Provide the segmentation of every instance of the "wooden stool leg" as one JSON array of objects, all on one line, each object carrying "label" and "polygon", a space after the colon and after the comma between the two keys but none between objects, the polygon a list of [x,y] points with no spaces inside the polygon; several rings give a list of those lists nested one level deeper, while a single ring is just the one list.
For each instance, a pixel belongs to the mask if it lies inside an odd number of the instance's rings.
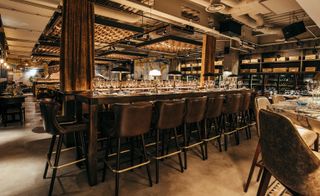
[{"label": "wooden stool leg", "polygon": [[[143,154],[144,161],[147,161],[148,160],[145,146],[144,136],[142,134],[141,136],[141,142],[142,146]],[[146,168],[148,176],[149,182],[150,187],[152,187],[152,185],[153,185],[150,171],[150,167],[148,163],[146,166]]]},{"label": "wooden stool leg", "polygon": [[259,156],[261,151],[260,144],[259,142],[258,142],[254,156],[252,162],[249,173],[247,180],[247,181],[244,188],[244,192],[247,192],[248,189],[252,178],[252,176],[254,172],[254,170],[256,166],[258,159]]},{"label": "wooden stool leg", "polygon": [[63,139],[63,135],[60,135],[58,141],[56,153],[55,159],[54,166],[52,174],[52,176],[50,185],[49,194],[47,195],[51,196],[53,191],[54,184],[56,176],[58,164],[59,164],[59,160],[62,146]]},{"label": "wooden stool leg", "polygon": [[259,188],[258,189],[257,196],[265,196],[265,194],[267,190],[269,182],[271,177],[271,173],[266,169],[264,167],[262,178],[260,182]]},{"label": "wooden stool leg", "polygon": [[[158,128],[156,131],[156,157],[159,157],[159,148],[160,132],[159,134],[160,130]],[[159,181],[159,159],[157,159],[155,160],[156,168],[156,185]]]},{"label": "wooden stool leg", "polygon": [[[184,131],[183,135],[184,139],[184,146],[186,147],[187,145],[187,126],[188,125],[184,124]],[[184,164],[184,169],[187,169],[187,149],[188,148],[184,148],[184,162],[185,166]]]},{"label": "wooden stool leg", "polygon": [[[174,134],[175,140],[176,148],[177,152],[179,150],[181,150],[179,145],[178,142],[178,137],[176,128],[174,128]],[[181,172],[183,173],[184,169],[183,170],[183,166],[181,154],[180,152],[178,155],[180,167]]]},{"label": "wooden stool leg", "polygon": [[52,160],[51,159],[52,153],[56,139],[56,135],[53,135],[51,139],[50,145],[49,148],[47,155],[47,159],[44,172],[43,177],[44,180],[46,178],[49,165],[48,161]]},{"label": "wooden stool leg", "polygon": [[[121,138],[119,137],[117,141],[117,155],[116,166],[116,170],[119,171],[120,169],[120,161],[121,145]],[[119,188],[120,178],[120,174],[117,172],[116,171],[115,178],[115,195],[118,196],[119,194]]]}]

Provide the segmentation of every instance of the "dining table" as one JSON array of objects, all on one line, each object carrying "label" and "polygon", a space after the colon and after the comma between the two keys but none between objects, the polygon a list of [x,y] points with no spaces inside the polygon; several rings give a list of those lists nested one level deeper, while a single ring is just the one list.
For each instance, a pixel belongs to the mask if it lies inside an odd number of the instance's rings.
[{"label": "dining table", "polygon": [[178,99],[192,97],[206,96],[210,97],[215,96],[222,94],[245,93],[243,92],[252,91],[251,89],[244,89],[222,90],[215,89],[211,90],[201,89],[203,90],[178,90],[170,91],[148,92],[131,92],[129,93],[121,91],[116,93],[91,92],[84,92],[75,94],[76,110],[76,117],[78,121],[81,121],[83,117],[83,113],[82,108],[83,104],[86,104],[88,109],[88,118],[89,122],[88,139],[88,181],[91,186],[98,184],[97,177],[98,166],[97,155],[97,149],[98,117],[98,107],[104,104],[125,103],[129,103],[143,101],[151,101],[173,99]]},{"label": "dining table", "polygon": [[271,104],[270,109],[278,113],[280,113],[290,118],[293,122],[293,123],[304,127],[314,131],[320,134],[320,100],[310,97],[298,97],[300,98],[289,100],[283,101],[276,104]]},{"label": "dining table", "polygon": [[[23,104],[25,101],[26,96],[24,95],[15,95],[5,94],[1,96],[0,97],[0,112],[1,116],[5,115],[7,114],[5,114],[8,108],[12,107],[16,107],[21,109],[22,111],[23,105]],[[6,125],[7,122],[2,122]]]}]

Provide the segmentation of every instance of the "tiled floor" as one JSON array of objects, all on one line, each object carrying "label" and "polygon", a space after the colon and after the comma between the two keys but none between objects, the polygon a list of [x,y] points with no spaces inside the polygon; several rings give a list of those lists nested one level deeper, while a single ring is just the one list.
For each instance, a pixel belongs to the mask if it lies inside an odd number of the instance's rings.
[{"label": "tiled floor", "polygon": [[[149,187],[144,168],[139,169],[122,175],[120,184],[121,190],[121,195],[128,195],[132,196],[137,195],[178,195],[188,196],[197,195],[201,196],[212,195],[255,195],[257,190],[258,184],[255,180],[257,174],[254,174],[248,193],[243,193],[243,186],[248,174],[249,169],[257,141],[257,138],[253,130],[253,138],[247,141],[243,135],[239,146],[232,146],[226,151],[220,152],[213,146],[209,144],[209,160],[203,161],[194,153],[190,153],[188,169],[183,173],[177,171],[178,166],[176,157],[161,162],[160,169],[160,183]],[[32,129],[37,126],[41,126],[40,115],[35,112],[35,103],[32,97],[28,97],[26,101],[26,124],[22,127],[18,124],[11,124],[5,128],[1,126],[0,131],[0,195],[47,195],[50,179],[42,179],[45,161],[45,156],[49,143],[50,135]],[[74,166],[65,169],[57,173],[64,175],[56,182],[54,190],[54,195],[113,195],[114,187],[114,179],[111,172],[107,172],[106,181],[95,186],[91,187],[87,184],[85,173]],[[65,154],[60,160],[64,160],[73,158],[73,154]],[[152,164],[152,174],[154,179],[155,175],[154,164]],[[99,180],[102,178],[99,174]]]}]

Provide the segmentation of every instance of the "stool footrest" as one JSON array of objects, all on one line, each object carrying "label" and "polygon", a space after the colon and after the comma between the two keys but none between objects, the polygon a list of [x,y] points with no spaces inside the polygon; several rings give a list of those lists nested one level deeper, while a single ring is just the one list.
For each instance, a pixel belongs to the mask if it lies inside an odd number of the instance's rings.
[{"label": "stool footrest", "polygon": [[153,157],[154,159],[159,160],[172,156],[178,154],[182,152],[181,150],[177,151],[161,156],[159,156],[157,157],[158,156]]},{"label": "stool footrest", "polygon": [[183,149],[187,149],[192,148],[196,146],[200,145],[204,143],[202,140],[201,142],[199,142],[186,146],[182,147]]},{"label": "stool footrest", "polygon": [[119,173],[117,174],[123,173],[127,171],[128,171],[144,166],[150,163],[150,160],[148,160],[144,162],[136,165],[134,166],[133,166],[119,170],[117,170],[113,168],[105,161],[105,163],[108,167],[113,173]]},{"label": "stool footrest", "polygon": [[86,160],[87,159],[83,158],[81,159],[67,163],[57,166],[53,166],[50,160],[49,159],[47,160],[50,167],[50,168],[54,169],[58,169],[72,165]]}]

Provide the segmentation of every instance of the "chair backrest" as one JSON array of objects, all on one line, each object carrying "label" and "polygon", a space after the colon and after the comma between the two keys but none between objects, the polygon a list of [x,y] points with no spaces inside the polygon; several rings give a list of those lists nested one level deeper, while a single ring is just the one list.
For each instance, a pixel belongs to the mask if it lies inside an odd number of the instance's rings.
[{"label": "chair backrest", "polygon": [[139,102],[141,103],[123,104],[114,104],[113,107],[115,118],[114,134],[116,134],[116,136],[123,137],[131,137],[140,135],[145,133],[149,131],[150,129],[152,116],[152,112],[153,106],[151,102]]},{"label": "chair backrest", "polygon": [[159,101],[155,102],[157,116],[157,120],[156,127],[159,129],[166,129],[175,128],[181,125],[182,125],[184,117],[185,109],[185,101],[183,100],[162,100],[164,101]]},{"label": "chair backrest", "polygon": [[187,123],[194,123],[202,121],[204,118],[206,107],[207,97],[205,96],[201,97],[189,98],[186,99],[186,113],[184,118],[184,122]]},{"label": "chair backrest", "polygon": [[[303,140],[291,121],[290,119],[282,115],[266,110],[262,109],[259,113],[261,135],[260,140],[262,158],[264,165],[269,172],[284,185],[294,191],[303,195],[314,195],[314,191],[316,191],[318,196],[320,192],[320,180],[313,179],[308,175],[317,170],[318,170],[318,176],[313,176],[319,179],[320,172],[319,168],[320,164],[320,160],[316,157]],[[308,179],[308,183],[312,182],[313,184],[304,184]]]},{"label": "chair backrest", "polygon": [[241,101],[241,99],[242,95],[238,93],[236,94],[228,94],[226,95],[226,99],[224,103],[223,109],[223,113],[226,114],[233,114],[238,113],[240,107]]},{"label": "chair backrest", "polygon": [[260,136],[260,132],[259,123],[260,125],[259,116],[259,111],[262,109],[266,109],[271,105],[270,101],[265,97],[263,96],[259,96],[255,98],[255,109],[256,123],[256,127],[258,134],[258,136]]},{"label": "chair backrest", "polygon": [[225,95],[220,95],[216,97],[209,97],[207,101],[207,108],[205,116],[206,119],[211,119],[219,117],[221,115],[224,101],[225,99]]},{"label": "chair backrest", "polygon": [[274,95],[273,94],[272,99],[273,104],[275,104],[286,100],[284,96],[282,95]]},{"label": "chair backrest", "polygon": [[48,133],[55,135],[59,134],[59,128],[57,127],[61,127],[58,124],[56,117],[59,106],[58,104],[53,101],[49,100],[43,100],[39,102],[41,103],[40,104],[41,118],[42,116],[44,130]]},{"label": "chair backrest", "polygon": [[244,111],[249,110],[250,103],[251,99],[251,92],[246,92],[242,94],[242,98],[241,101],[242,99],[241,103],[242,103],[239,108],[241,110],[239,111]]}]

